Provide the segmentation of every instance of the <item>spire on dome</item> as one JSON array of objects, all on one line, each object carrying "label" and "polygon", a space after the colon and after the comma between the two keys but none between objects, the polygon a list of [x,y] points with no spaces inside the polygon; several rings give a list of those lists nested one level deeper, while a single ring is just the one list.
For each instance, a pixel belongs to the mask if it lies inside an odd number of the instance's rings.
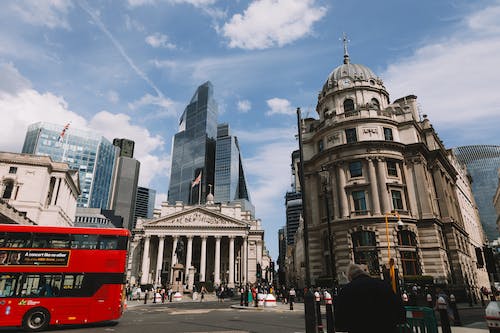
[{"label": "spire on dome", "polygon": [[349,64],[350,62],[347,46],[347,44],[349,41],[345,32],[343,34],[342,42],[343,40],[344,52],[344,58],[343,63],[345,64]]}]

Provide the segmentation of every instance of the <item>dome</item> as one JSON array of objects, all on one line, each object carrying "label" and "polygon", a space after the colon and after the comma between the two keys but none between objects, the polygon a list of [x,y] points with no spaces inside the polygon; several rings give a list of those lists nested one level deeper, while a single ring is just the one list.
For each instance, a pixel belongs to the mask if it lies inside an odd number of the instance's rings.
[{"label": "dome", "polygon": [[348,62],[341,65],[336,68],[330,73],[328,77],[328,81],[337,81],[343,78],[348,77],[352,78],[354,80],[358,80],[369,81],[370,79],[379,80],[378,78],[371,69],[363,65],[359,64],[352,64]]}]

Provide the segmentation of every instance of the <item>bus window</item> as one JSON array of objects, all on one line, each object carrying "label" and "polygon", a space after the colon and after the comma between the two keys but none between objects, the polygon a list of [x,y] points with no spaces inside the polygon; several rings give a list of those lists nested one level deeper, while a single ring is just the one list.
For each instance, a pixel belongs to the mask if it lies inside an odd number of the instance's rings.
[{"label": "bus window", "polygon": [[71,235],[72,238],[71,243],[71,248],[78,249],[97,249],[98,247],[98,235],[90,235],[74,234],[76,235]]},{"label": "bus window", "polygon": [[118,237],[116,236],[107,236],[101,235],[99,238],[99,249],[109,249],[116,250],[118,247]]},{"label": "bus window", "polygon": [[4,247],[4,243],[6,242],[6,233],[2,232],[0,232],[0,248],[3,247]]},{"label": "bus window", "polygon": [[32,248],[69,248],[70,242],[69,235],[63,234],[51,234],[42,233],[38,234],[33,234],[33,243]]},{"label": "bus window", "polygon": [[18,296],[26,297],[29,296],[38,296],[39,283],[40,279],[40,275],[36,274],[27,274],[23,276],[22,283],[20,290],[18,293]]},{"label": "bus window", "polygon": [[31,246],[31,234],[29,233],[5,233],[7,234],[7,238],[5,242],[4,247],[9,247],[26,248]]},{"label": "bus window", "polygon": [[15,295],[17,286],[18,285],[19,275],[15,274],[4,274],[0,275],[0,298],[5,297],[11,297]]},{"label": "bus window", "polygon": [[38,287],[38,296],[49,297],[59,296],[61,288],[62,282],[62,274],[41,274]]}]

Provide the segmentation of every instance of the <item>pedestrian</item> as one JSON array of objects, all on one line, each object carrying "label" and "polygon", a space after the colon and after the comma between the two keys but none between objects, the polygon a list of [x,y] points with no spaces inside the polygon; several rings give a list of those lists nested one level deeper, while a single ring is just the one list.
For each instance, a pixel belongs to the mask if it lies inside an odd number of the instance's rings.
[{"label": "pedestrian", "polygon": [[289,291],[288,300],[290,308],[290,310],[291,310],[295,309],[293,307],[295,299],[296,293],[295,289],[292,286]]},{"label": "pedestrian", "polygon": [[444,299],[444,300],[446,304],[446,310],[450,322],[454,322],[455,318],[454,317],[453,309],[451,308],[450,299],[446,292],[440,288],[436,288],[436,299],[435,310],[438,310],[439,300],[440,298]]},{"label": "pedestrian", "polygon": [[384,281],[370,277],[369,273],[362,266],[355,264],[350,264],[347,270],[347,277],[350,282],[341,289],[335,301],[335,326],[337,331],[342,331],[352,333],[377,332],[386,333],[399,332],[397,325],[405,323],[406,317],[406,313],[400,298],[394,293],[390,285]]},{"label": "pedestrian", "polygon": [[169,302],[172,302],[173,295],[173,291],[171,286],[170,286],[167,292],[169,300]]},{"label": "pedestrian", "polygon": [[200,302],[203,302],[204,300],[205,295],[207,291],[204,285],[201,288],[200,294],[201,292]]}]

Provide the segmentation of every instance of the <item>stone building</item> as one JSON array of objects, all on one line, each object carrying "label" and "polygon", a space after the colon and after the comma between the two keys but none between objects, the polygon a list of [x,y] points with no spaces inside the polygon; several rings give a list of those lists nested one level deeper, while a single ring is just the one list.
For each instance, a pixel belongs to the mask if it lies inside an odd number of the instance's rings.
[{"label": "stone building", "polygon": [[[153,219],[138,219],[130,247],[128,281],[133,284],[171,285],[179,278],[189,291],[193,289],[194,283],[210,281],[215,285],[224,284],[231,288],[248,282],[253,283],[257,281],[257,270],[260,265],[262,273],[269,267],[270,259],[264,245],[264,231],[259,220],[253,218],[250,212],[242,210],[241,204],[214,204],[213,195],[209,194],[205,205],[187,206],[180,202],[172,205],[167,202],[163,203],[159,212]],[[180,275],[174,275],[173,267],[177,264],[181,264],[183,270]]]},{"label": "stone building", "polygon": [[0,197],[8,204],[24,215],[35,224],[42,225],[54,225],[71,226],[74,222],[78,196],[80,195],[78,172],[69,168],[68,164],[60,162],[54,162],[49,156],[39,156],[28,154],[21,154],[5,152],[0,152]]},{"label": "stone building", "polygon": [[[366,264],[372,275],[381,277],[391,258],[395,260],[401,283],[416,281],[423,275],[430,276],[434,283],[478,287],[472,278],[474,267],[470,250],[470,238],[465,228],[456,190],[457,171],[450,161],[448,152],[426,116],[419,114],[416,96],[411,95],[391,101],[381,79],[364,65],[352,64],[345,48],[344,62],[330,73],[319,94],[316,110],[320,119],[306,119],[302,121],[305,189],[305,215],[309,233],[309,250],[311,278],[313,283],[322,278],[333,278],[338,283],[346,283],[344,271],[350,262]],[[301,269],[304,259],[295,254],[295,267]],[[327,236],[330,225],[332,240]],[[334,251],[328,251],[330,240]],[[402,225],[395,223],[400,217]]]}]

